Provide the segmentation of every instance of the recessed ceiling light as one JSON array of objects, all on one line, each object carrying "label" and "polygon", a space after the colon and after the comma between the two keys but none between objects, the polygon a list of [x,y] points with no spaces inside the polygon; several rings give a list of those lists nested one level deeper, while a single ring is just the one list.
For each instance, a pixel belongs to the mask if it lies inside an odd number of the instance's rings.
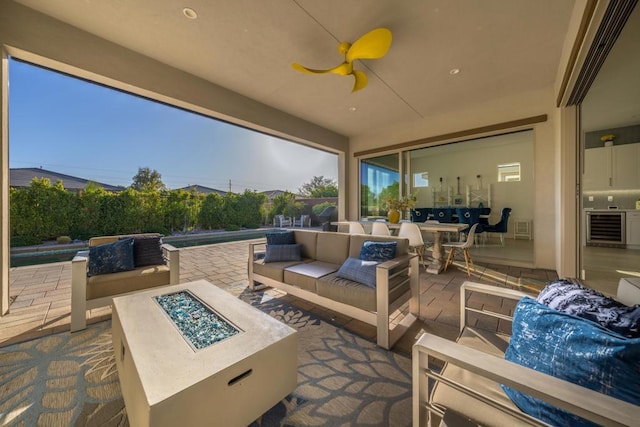
[{"label": "recessed ceiling light", "polygon": [[348,110],[348,111],[353,112],[354,112],[358,109],[356,107],[352,106],[353,107],[349,107]]},{"label": "recessed ceiling light", "polygon": [[196,11],[188,7],[184,7],[182,11],[185,17],[186,17],[189,19],[196,19],[197,17],[198,16]]},{"label": "recessed ceiling light", "polygon": [[449,71],[450,75],[456,75],[460,73],[460,69],[456,68],[454,68]]}]

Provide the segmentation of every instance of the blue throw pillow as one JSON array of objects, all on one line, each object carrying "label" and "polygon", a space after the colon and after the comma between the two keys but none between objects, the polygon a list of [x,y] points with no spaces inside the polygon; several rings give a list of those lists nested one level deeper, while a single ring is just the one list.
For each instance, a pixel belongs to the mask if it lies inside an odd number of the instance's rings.
[{"label": "blue throw pillow", "polygon": [[111,243],[90,247],[89,252],[88,269],[87,276],[93,276],[102,274],[106,274],[132,270],[135,268],[133,247],[134,243],[134,238],[128,238]]},{"label": "blue throw pillow", "polygon": [[280,245],[267,245],[264,261],[266,263],[272,262],[295,261],[299,261],[302,259],[301,254],[301,244],[284,244]]},{"label": "blue throw pillow", "polygon": [[365,241],[360,251],[359,258],[366,261],[386,261],[395,258],[397,242],[393,241],[387,242],[383,242]]},{"label": "blue throw pillow", "polygon": [[640,338],[640,305],[631,307],[610,298],[595,290],[586,287],[569,279],[559,279],[548,284],[537,297],[537,301],[554,309],[588,319],[598,323],[607,328],[628,338]]},{"label": "blue throw pillow", "polygon": [[[629,339],[607,329],[595,322],[555,310],[526,296],[517,305],[514,314],[512,336],[505,355],[505,359],[536,370],[640,406],[640,339]],[[502,385],[505,392],[521,410],[551,425],[592,426],[592,423],[537,399]]]},{"label": "blue throw pillow", "polygon": [[282,245],[295,244],[295,236],[293,231],[280,231],[278,232],[269,232],[265,234],[267,241],[267,245]]},{"label": "blue throw pillow", "polygon": [[374,288],[376,287],[376,266],[380,263],[376,261],[369,261],[348,257],[335,275],[338,277],[351,280],[365,285]]}]

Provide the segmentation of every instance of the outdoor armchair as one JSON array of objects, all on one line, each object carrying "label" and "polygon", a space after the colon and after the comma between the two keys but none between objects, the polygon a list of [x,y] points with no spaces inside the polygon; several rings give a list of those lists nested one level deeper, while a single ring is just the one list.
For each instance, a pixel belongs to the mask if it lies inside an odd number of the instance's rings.
[{"label": "outdoor armchair", "polygon": [[294,217],[294,221],[293,226],[296,227],[310,227],[311,225],[311,219],[310,215],[301,215],[300,218],[296,219]]},{"label": "outdoor armchair", "polygon": [[290,217],[288,218],[281,214],[274,216],[274,226],[277,227],[283,228],[284,227],[291,227],[292,225],[292,221]]},{"label": "outdoor armchair", "polygon": [[[138,234],[127,236],[111,236],[95,237],[89,240],[89,250],[79,251],[72,261],[71,332],[86,329],[86,310],[111,305],[114,297],[158,286],[178,284],[180,279],[179,250],[172,246],[161,241],[161,235],[151,234]],[[132,248],[126,247],[133,238]],[[128,258],[133,254],[133,259]]]},{"label": "outdoor armchair", "polygon": [[[501,385],[536,398],[555,407],[602,425],[636,425],[640,415],[640,407],[622,400],[524,366],[505,359],[505,353],[510,341],[514,339],[511,326],[513,307],[524,297],[533,295],[517,290],[465,281],[460,290],[460,334],[455,342],[425,332],[413,346],[412,366],[413,398],[413,427],[436,426],[443,417],[446,424],[448,417],[473,421],[473,425],[492,426],[549,425],[525,413],[510,399]],[[621,298],[625,284],[622,278],[618,291],[618,301],[628,305],[640,301],[638,287],[627,281],[628,295],[626,299]],[[637,384],[632,377],[629,384]]]}]

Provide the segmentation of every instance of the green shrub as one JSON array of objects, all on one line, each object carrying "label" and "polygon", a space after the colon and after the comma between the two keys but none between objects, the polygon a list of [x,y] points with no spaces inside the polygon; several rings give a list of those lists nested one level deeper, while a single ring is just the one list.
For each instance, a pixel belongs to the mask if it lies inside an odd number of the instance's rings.
[{"label": "green shrub", "polygon": [[12,247],[27,246],[31,246],[38,245],[42,244],[42,240],[34,236],[12,236],[10,240],[10,244]]},{"label": "green shrub", "polygon": [[327,207],[332,206],[336,206],[336,204],[331,202],[323,202],[313,206],[312,209],[313,213],[317,216],[321,214]]},{"label": "green shrub", "polygon": [[59,236],[56,240],[58,244],[68,244],[72,242],[72,241],[71,237],[67,236]]},{"label": "green shrub", "polygon": [[225,231],[238,231],[240,230],[240,226],[235,224],[229,224],[225,226]]}]

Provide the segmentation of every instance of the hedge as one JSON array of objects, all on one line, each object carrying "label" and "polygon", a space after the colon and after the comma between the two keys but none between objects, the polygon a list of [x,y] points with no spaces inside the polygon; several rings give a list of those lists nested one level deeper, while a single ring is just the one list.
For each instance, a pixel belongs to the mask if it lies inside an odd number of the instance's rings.
[{"label": "hedge", "polygon": [[256,228],[260,226],[265,214],[264,205],[267,197],[263,194],[248,190],[241,194],[228,193],[223,197],[217,194],[205,194],[183,190],[139,191],[129,188],[119,193],[109,192],[98,186],[91,184],[84,190],[78,193],[66,191],[60,181],[52,185],[48,179],[34,178],[29,187],[10,188],[10,212],[11,246],[18,246],[39,244],[48,240],[54,240],[61,236],[84,240],[94,236],[148,232],[167,234],[177,231],[184,232],[195,229],[225,229]]}]

